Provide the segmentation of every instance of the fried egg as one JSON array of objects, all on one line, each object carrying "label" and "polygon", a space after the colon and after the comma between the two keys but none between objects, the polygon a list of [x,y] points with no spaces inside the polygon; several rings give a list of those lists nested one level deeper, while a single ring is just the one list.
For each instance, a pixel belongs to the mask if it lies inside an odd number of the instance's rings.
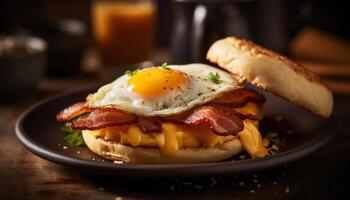
[{"label": "fried egg", "polygon": [[[196,64],[178,65],[170,65],[166,67],[153,67],[137,71],[129,75],[123,75],[111,83],[103,86],[95,93],[88,96],[87,101],[90,107],[112,107],[135,114],[139,116],[168,116],[184,112],[191,109],[196,106],[204,104],[210,101],[226,92],[242,87],[240,81],[236,79],[228,73],[224,71],[208,65],[194,63]],[[215,80],[212,79],[214,74]]]}]

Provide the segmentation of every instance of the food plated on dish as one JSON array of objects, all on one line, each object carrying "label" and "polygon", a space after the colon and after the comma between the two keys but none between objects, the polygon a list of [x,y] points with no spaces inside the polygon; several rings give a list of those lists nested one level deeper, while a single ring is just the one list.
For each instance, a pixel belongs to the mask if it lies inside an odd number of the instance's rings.
[{"label": "food plated on dish", "polygon": [[67,122],[70,127],[75,130],[82,130],[83,139],[90,150],[106,159],[134,163],[194,163],[213,162],[227,159],[245,150],[254,158],[258,158],[268,156],[268,152],[264,144],[262,136],[259,130],[259,122],[263,117],[263,109],[264,97],[253,89],[245,87],[246,82],[256,87],[273,93],[306,108],[323,117],[329,117],[332,111],[333,100],[331,91],[321,83],[315,75],[284,57],[265,49],[250,42],[232,37],[215,42],[209,50],[207,56],[208,60],[219,65],[222,69],[199,63],[184,65],[163,65],[134,71],[130,71],[113,82],[102,87],[96,92],[87,96],[86,102],[79,102],[68,107],[57,114],[57,120]]}]

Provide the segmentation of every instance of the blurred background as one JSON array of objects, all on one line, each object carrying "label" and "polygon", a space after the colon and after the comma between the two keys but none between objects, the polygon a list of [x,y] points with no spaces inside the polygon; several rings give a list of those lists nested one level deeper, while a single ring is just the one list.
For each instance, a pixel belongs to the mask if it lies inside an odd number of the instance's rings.
[{"label": "blurred background", "polygon": [[[141,183],[143,190],[137,190],[131,182],[124,187],[125,180],[112,179],[113,192],[109,191],[104,177],[88,177],[43,160],[27,152],[15,136],[15,124],[19,117],[28,107],[41,100],[53,95],[82,87],[101,85],[115,79],[129,69],[159,65],[163,63],[174,64],[197,62],[207,62],[204,57],[209,45],[217,39],[232,35],[246,38],[288,56],[318,74],[322,79],[334,92],[335,101],[333,115],[337,125],[338,135],[330,144],[318,153],[299,162],[273,170],[261,177],[263,188],[254,196],[249,184],[253,184],[250,177],[246,187],[235,190],[225,184],[236,181],[229,176],[219,187],[218,192],[205,188],[201,191],[192,189],[188,190],[192,198],[200,192],[208,199],[217,198],[218,194],[230,200],[236,193],[244,198],[261,199],[261,195],[271,195],[275,199],[340,199],[348,195],[349,168],[350,126],[349,120],[350,108],[350,55],[349,8],[346,1],[320,0],[1,0],[0,5],[0,171],[0,196],[29,199],[77,199],[76,194],[86,199],[94,199],[111,195],[138,197],[153,196],[159,189],[157,185],[147,182]],[[168,196],[173,198],[182,191],[172,191]],[[156,188],[150,192],[147,188]]]},{"label": "blurred background", "polygon": [[206,62],[205,53],[212,42],[225,36],[234,35],[252,40],[257,43],[289,56],[320,75],[335,92],[341,94],[350,94],[350,35],[348,25],[349,14],[345,3],[327,0],[165,0],[59,0],[14,0],[0,2],[0,81],[1,101],[20,100],[34,94],[38,90],[62,91],[80,85],[104,83],[114,79],[128,69],[158,65],[164,62],[175,64],[195,62]]}]

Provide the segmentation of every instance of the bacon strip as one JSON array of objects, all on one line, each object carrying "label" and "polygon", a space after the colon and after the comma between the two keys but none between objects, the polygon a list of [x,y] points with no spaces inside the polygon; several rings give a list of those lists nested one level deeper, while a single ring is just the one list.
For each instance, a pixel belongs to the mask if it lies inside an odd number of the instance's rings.
[{"label": "bacon strip", "polygon": [[243,121],[238,116],[234,110],[223,107],[222,106],[206,105],[207,106],[202,106],[195,109],[193,111],[183,122],[186,124],[194,125],[205,124],[209,126],[216,134],[221,135],[230,135],[235,134],[243,130]]},{"label": "bacon strip", "polygon": [[146,133],[151,132],[161,132],[161,121],[156,117],[138,117],[138,124],[141,130]]},{"label": "bacon strip", "polygon": [[249,101],[253,101],[259,103],[263,103],[265,100],[264,96],[258,93],[252,89],[245,88],[241,88],[225,94],[222,96],[215,99],[214,99],[212,103],[224,104],[229,105],[235,107],[243,106],[244,105]]},{"label": "bacon strip", "polygon": [[73,119],[78,116],[88,112],[92,112],[93,110],[93,108],[89,108],[86,102],[78,102],[68,107],[61,111],[56,115],[56,119],[59,121],[69,121]]},{"label": "bacon strip", "polygon": [[[162,121],[169,121],[177,123],[183,123],[191,125],[195,125],[204,124],[209,126],[213,131],[219,135],[228,135],[235,134],[243,130],[243,119],[251,119],[255,120],[259,116],[249,115],[245,115],[234,110],[233,108],[246,103],[250,100],[257,102],[264,102],[264,97],[253,90],[244,88],[242,88],[226,94],[219,98],[215,99],[212,103],[200,106],[190,111],[176,115],[161,118]],[[82,114],[89,112],[91,112],[88,116],[82,117],[72,122],[72,128],[82,130],[86,129],[90,130],[94,130],[110,126],[123,125],[133,123],[137,123],[143,132],[161,132],[161,123],[160,118],[152,117],[137,117],[133,114],[113,108],[89,108],[85,102],[80,102],[70,106],[59,113],[56,117],[58,121],[69,121]]]},{"label": "bacon strip", "polygon": [[122,111],[112,108],[98,108],[100,109],[96,109],[92,112],[86,117],[80,118],[73,122],[71,126],[73,129],[86,130],[84,129],[93,130],[99,129],[110,126],[123,125],[133,123],[137,121],[137,119],[135,115]]}]

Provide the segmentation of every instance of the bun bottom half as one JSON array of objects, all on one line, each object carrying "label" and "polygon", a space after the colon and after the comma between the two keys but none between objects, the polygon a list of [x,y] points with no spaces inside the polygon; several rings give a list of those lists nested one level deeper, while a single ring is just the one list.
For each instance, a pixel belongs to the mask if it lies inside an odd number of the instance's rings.
[{"label": "bun bottom half", "polygon": [[222,144],[219,144],[212,148],[201,147],[199,148],[188,148],[180,149],[175,155],[169,156],[162,155],[160,149],[156,148],[148,147],[133,147],[126,145],[121,144],[111,141],[104,140],[103,138],[97,138],[90,134],[90,131],[84,129],[82,132],[84,140],[89,149],[95,153],[109,160],[115,161],[116,160],[131,163],[157,164],[186,163],[196,163],[213,162],[227,159],[241,152],[242,150],[242,145],[239,139],[234,139],[226,142]]}]

